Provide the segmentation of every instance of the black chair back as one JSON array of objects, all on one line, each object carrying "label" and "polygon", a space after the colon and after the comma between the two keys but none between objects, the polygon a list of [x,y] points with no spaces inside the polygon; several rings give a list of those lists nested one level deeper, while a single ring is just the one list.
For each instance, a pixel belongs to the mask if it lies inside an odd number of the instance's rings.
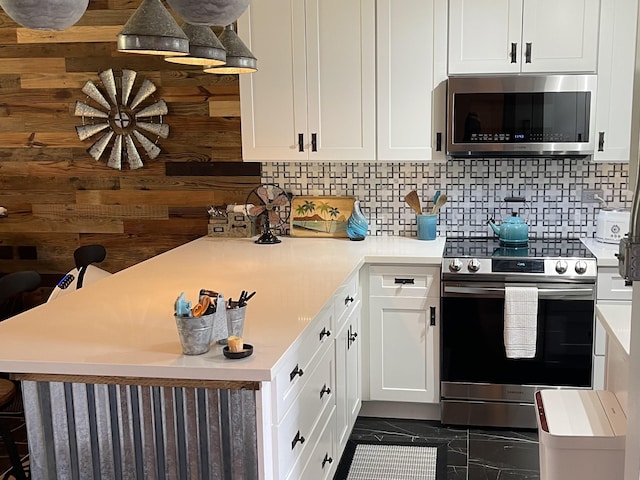
[{"label": "black chair back", "polygon": [[41,283],[41,277],[37,271],[20,271],[6,274],[0,278],[0,320],[2,320],[22,312],[27,308],[24,303],[22,296],[23,293],[33,291],[39,287]]}]

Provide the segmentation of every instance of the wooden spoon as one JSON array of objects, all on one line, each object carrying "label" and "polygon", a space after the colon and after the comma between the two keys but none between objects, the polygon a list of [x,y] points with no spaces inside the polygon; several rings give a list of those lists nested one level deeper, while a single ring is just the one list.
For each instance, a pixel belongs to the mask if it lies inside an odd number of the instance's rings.
[{"label": "wooden spoon", "polygon": [[418,214],[422,214],[422,208],[421,210],[420,200],[416,191],[411,191],[405,196],[405,200],[408,205]]},{"label": "wooden spoon", "polygon": [[446,203],[448,198],[446,194],[441,194],[438,198],[432,209],[431,214],[437,214],[442,206]]}]

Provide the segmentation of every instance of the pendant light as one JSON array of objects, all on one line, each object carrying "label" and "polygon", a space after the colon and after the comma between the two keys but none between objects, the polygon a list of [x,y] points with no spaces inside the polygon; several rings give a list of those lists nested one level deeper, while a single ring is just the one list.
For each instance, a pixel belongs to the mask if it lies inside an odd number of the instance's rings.
[{"label": "pendant light", "polygon": [[219,36],[219,39],[226,51],[226,64],[222,66],[209,68],[205,68],[203,72],[218,74],[237,74],[252,73],[257,71],[257,60],[256,58],[237,35],[233,29],[232,24],[226,26]]},{"label": "pendant light", "polygon": [[230,24],[236,21],[247,8],[249,4],[249,0],[166,0],[173,11],[186,22],[194,25],[223,26]]},{"label": "pendant light", "polygon": [[226,56],[226,51],[214,33],[211,27],[202,25],[193,25],[189,23],[182,24],[182,29],[189,39],[189,54],[185,56],[168,56],[164,59],[169,62],[192,65],[216,66],[225,64]]},{"label": "pendant light", "polygon": [[121,52],[160,55],[187,55],[189,51],[189,41],[187,36],[181,29],[169,12],[163,5],[160,0],[144,0],[126,23],[117,37],[117,49]]},{"label": "pendant light", "polygon": [[0,0],[0,5],[7,15],[17,23],[24,27],[39,30],[64,30],[72,26],[82,17],[88,6],[89,0]]}]

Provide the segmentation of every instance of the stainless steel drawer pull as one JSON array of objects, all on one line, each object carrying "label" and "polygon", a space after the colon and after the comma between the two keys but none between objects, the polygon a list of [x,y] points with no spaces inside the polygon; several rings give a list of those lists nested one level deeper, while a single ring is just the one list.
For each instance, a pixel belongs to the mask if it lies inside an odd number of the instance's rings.
[{"label": "stainless steel drawer pull", "polygon": [[320,392],[320,398],[322,399],[324,395],[325,394],[329,394],[331,393],[331,389],[325,384],[324,384]]},{"label": "stainless steel drawer pull", "polygon": [[329,453],[326,453],[324,458],[322,462],[322,469],[324,469],[326,463],[332,464],[333,460],[334,459],[327,454]]},{"label": "stainless steel drawer pull", "polygon": [[298,431],[295,436],[291,443],[291,446],[292,450],[293,450],[298,442],[301,444],[302,444],[305,442],[305,438],[300,434],[300,431]]},{"label": "stainless steel drawer pull", "polygon": [[290,376],[290,381],[293,381],[296,376],[298,375],[301,377],[304,373],[302,369],[297,365],[296,365],[294,369],[291,371]]},{"label": "stainless steel drawer pull", "polygon": [[331,331],[325,327],[324,326],[322,330],[319,334],[319,338],[321,342],[325,336],[328,337],[332,336],[331,335]]},{"label": "stainless steel drawer pull", "polygon": [[413,278],[395,278],[395,284],[399,284],[403,285],[408,284],[415,284],[415,279]]}]

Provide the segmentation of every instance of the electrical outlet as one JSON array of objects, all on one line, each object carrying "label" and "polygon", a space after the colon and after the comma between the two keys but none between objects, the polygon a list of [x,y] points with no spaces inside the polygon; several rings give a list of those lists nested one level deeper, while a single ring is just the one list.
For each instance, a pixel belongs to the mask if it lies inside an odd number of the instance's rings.
[{"label": "electrical outlet", "polygon": [[597,199],[596,200],[596,196],[603,198],[603,190],[599,189],[584,189],[581,193],[581,203],[598,203],[601,201]]}]

